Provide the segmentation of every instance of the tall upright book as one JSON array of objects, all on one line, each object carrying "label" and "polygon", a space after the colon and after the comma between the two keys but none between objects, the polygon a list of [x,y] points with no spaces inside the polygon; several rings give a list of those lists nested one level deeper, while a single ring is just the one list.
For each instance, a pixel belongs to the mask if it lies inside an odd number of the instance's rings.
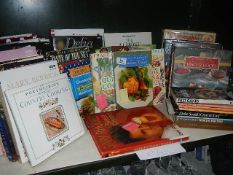
[{"label": "tall upright book", "polygon": [[152,106],[148,106],[146,107],[141,107],[135,108],[125,109],[90,115],[85,117],[84,121],[102,157],[107,157],[119,154],[135,151],[142,149],[168,144],[176,142],[182,142],[190,138],[182,132],[167,116],[162,113],[156,108]]},{"label": "tall upright book", "polygon": [[35,166],[83,135],[85,131],[73,96],[67,74],[61,74],[54,77],[46,79],[14,89],[4,91],[5,94],[19,132],[31,165]]},{"label": "tall upright book", "polygon": [[116,98],[117,108],[131,108],[145,106],[152,105],[153,99],[153,94],[152,90],[153,86],[152,74],[151,55],[151,51],[131,51],[127,52],[114,52],[114,70],[115,78]]},{"label": "tall upright book", "polygon": [[150,32],[131,32],[127,33],[104,33],[105,47],[114,46],[132,46],[147,45],[151,45],[152,43],[152,33]]},{"label": "tall upright book", "polygon": [[52,39],[52,43],[54,50],[61,50],[70,48],[81,47],[88,47],[92,53],[93,52],[97,49],[103,47],[103,41],[104,29],[98,28],[90,28],[88,29],[51,29],[51,32],[50,32]]},{"label": "tall upright book", "polygon": [[110,52],[103,52],[95,53],[91,54],[91,65],[93,84],[93,91],[95,103],[96,103],[95,108],[95,113],[102,112],[111,111],[116,110],[115,89],[115,85],[113,69],[113,54],[110,50]]},{"label": "tall upright book", "polygon": [[35,82],[50,78],[58,75],[59,73],[57,62],[58,61],[48,61],[40,63],[39,63],[26,66],[13,69],[10,69],[5,71],[1,71],[0,74],[1,89],[0,94],[0,101],[3,108],[3,112],[9,126],[11,135],[12,138],[21,162],[23,163],[27,161],[27,156],[25,155],[25,151],[19,134],[10,108],[7,102],[5,94],[3,92],[7,90],[8,90],[35,83]]}]

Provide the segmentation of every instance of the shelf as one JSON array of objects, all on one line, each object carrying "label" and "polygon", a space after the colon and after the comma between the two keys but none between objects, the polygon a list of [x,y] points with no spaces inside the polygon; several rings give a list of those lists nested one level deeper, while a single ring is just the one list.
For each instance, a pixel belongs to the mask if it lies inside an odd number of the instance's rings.
[{"label": "shelf", "polygon": [[[23,164],[16,162],[13,163],[8,161],[7,159],[0,158],[1,175],[6,175],[15,174],[19,175],[28,174],[33,174],[37,173],[42,174],[59,174],[63,172],[66,175],[70,173],[72,174],[80,172],[88,171],[88,170],[117,165],[125,165],[135,160],[138,160],[135,153],[130,153],[109,158],[102,159],[88,131],[86,129],[86,134],[79,139],[75,141],[58,152],[40,164],[32,168],[29,163]],[[184,133],[190,136],[190,140],[182,144],[188,151],[188,147],[194,147],[208,144],[212,141],[223,138],[233,138],[233,131],[216,130],[200,129],[182,128]],[[157,107],[163,112],[165,111],[163,106]]]}]

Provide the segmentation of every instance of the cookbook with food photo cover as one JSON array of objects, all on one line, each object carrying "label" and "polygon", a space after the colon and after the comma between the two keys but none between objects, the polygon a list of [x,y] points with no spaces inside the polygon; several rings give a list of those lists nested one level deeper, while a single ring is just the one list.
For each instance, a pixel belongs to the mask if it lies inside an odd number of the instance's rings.
[{"label": "cookbook with food photo cover", "polygon": [[171,87],[185,87],[198,88],[221,89],[227,89],[229,81],[229,75],[231,67],[232,51],[219,49],[191,47],[180,47],[178,46],[174,48],[173,55],[173,62],[171,74]]},{"label": "cookbook with food photo cover", "polygon": [[85,131],[74,99],[68,78],[66,74],[60,74],[55,77],[18,88],[5,91],[6,96],[16,124],[30,162],[32,166],[35,166],[66,146],[83,135]]},{"label": "cookbook with food photo cover", "polygon": [[183,142],[189,139],[189,136],[182,132],[179,127],[174,124],[175,123],[153,106],[148,106],[146,107],[141,107],[112,111],[86,116],[84,120],[86,125],[89,130],[92,137],[102,157],[107,157],[139,150],[173,143],[176,142]]},{"label": "cookbook with food photo cover", "polygon": [[115,80],[116,98],[117,108],[132,108],[136,107],[152,105],[153,99],[153,79],[152,74],[151,55],[151,51],[131,51],[127,52],[114,52],[114,68]]}]

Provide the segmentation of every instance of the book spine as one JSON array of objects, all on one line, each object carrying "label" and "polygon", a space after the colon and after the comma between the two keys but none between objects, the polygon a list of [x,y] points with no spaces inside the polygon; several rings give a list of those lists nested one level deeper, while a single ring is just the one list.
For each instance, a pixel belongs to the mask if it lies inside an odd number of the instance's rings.
[{"label": "book spine", "polygon": [[194,121],[196,122],[190,121],[184,121],[180,120],[175,122],[179,127],[190,128],[194,128],[209,129],[227,130],[233,131],[233,125],[230,125],[222,123],[216,123],[202,122]]},{"label": "book spine", "polygon": [[16,153],[14,149],[14,146],[12,141],[8,130],[7,125],[3,117],[2,116],[1,114],[0,116],[0,132],[2,139],[2,140],[6,153],[7,156],[10,161],[17,161],[17,157]]},{"label": "book spine", "polygon": [[233,119],[233,115],[229,114],[217,113],[199,112],[185,111],[179,110],[175,110],[175,114],[176,116],[191,117],[205,118],[220,119]]},{"label": "book spine", "polygon": [[219,104],[224,105],[222,104],[229,105],[233,105],[233,101],[231,100],[220,100],[208,99],[204,99],[188,98],[176,98],[175,102],[178,103],[184,103],[199,104],[197,103],[202,104]]},{"label": "book spine", "polygon": [[232,125],[233,123],[233,119],[224,119],[208,118],[192,117],[180,116],[176,116],[176,121],[191,121],[196,122],[196,121],[200,122],[219,123],[227,124]]}]

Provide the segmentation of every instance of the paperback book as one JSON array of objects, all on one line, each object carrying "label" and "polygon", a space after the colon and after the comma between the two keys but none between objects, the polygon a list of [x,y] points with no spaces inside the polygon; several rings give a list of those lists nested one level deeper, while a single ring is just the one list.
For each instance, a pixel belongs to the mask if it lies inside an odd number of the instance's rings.
[{"label": "paperback book", "polygon": [[26,151],[27,155],[32,166],[35,166],[83,135],[84,133],[84,128],[74,99],[68,78],[66,74],[60,74],[55,77],[47,79],[20,87],[16,89],[6,90],[5,93],[9,105]]},{"label": "paperback book", "polygon": [[95,53],[91,54],[91,66],[92,74],[93,86],[93,90],[95,105],[95,113],[110,111],[116,110],[116,104],[115,89],[115,85],[113,69],[113,53],[111,52],[98,52],[100,53]]},{"label": "paperback book", "polygon": [[94,52],[95,50],[100,48],[103,47],[103,41],[104,29],[51,29],[51,32],[50,32],[52,39],[52,43],[54,50],[61,50],[70,48],[81,47],[86,47],[90,49],[90,52]]},{"label": "paperback book", "polygon": [[13,69],[6,70],[0,72],[0,80],[1,84],[0,99],[0,105],[5,117],[10,130],[10,134],[14,143],[16,151],[19,156],[19,160],[23,163],[28,161],[27,157],[25,153],[24,147],[21,141],[21,139],[17,128],[11,111],[5,95],[3,92],[7,90],[20,88],[21,87],[26,85],[35,83],[35,82],[50,78],[58,75],[59,73],[58,67],[57,65],[57,61],[46,61],[44,62],[30,65]]},{"label": "paperback book", "polygon": [[96,114],[87,116],[84,120],[86,125],[89,130],[92,137],[102,157],[107,157],[134,151],[147,148],[154,147],[162,145],[169,144],[176,142],[181,142],[188,140],[189,137],[182,132],[167,116],[162,113],[156,108],[152,106],[142,107],[127,109],[125,109]]},{"label": "paperback book", "polygon": [[165,99],[166,90],[165,83],[165,75],[164,58],[164,50],[162,49],[152,49],[152,70],[153,88],[153,105],[157,105],[161,103],[164,103]]},{"label": "paperback book", "polygon": [[73,48],[61,50],[51,51],[46,53],[46,58],[52,60],[56,60],[58,63],[60,73],[67,73],[68,77],[69,77],[75,100],[79,100],[87,96],[92,95],[92,78],[90,66],[90,61],[89,50],[85,47],[81,47],[83,48]]},{"label": "paperback book", "polygon": [[105,47],[114,46],[132,46],[147,45],[151,45],[152,43],[152,33],[150,32],[133,32],[129,33],[104,33]]},{"label": "paperback book", "polygon": [[116,98],[117,108],[132,108],[136,107],[152,105],[153,101],[153,81],[152,72],[151,51],[130,51],[128,52],[114,52],[114,72],[115,78]]}]

